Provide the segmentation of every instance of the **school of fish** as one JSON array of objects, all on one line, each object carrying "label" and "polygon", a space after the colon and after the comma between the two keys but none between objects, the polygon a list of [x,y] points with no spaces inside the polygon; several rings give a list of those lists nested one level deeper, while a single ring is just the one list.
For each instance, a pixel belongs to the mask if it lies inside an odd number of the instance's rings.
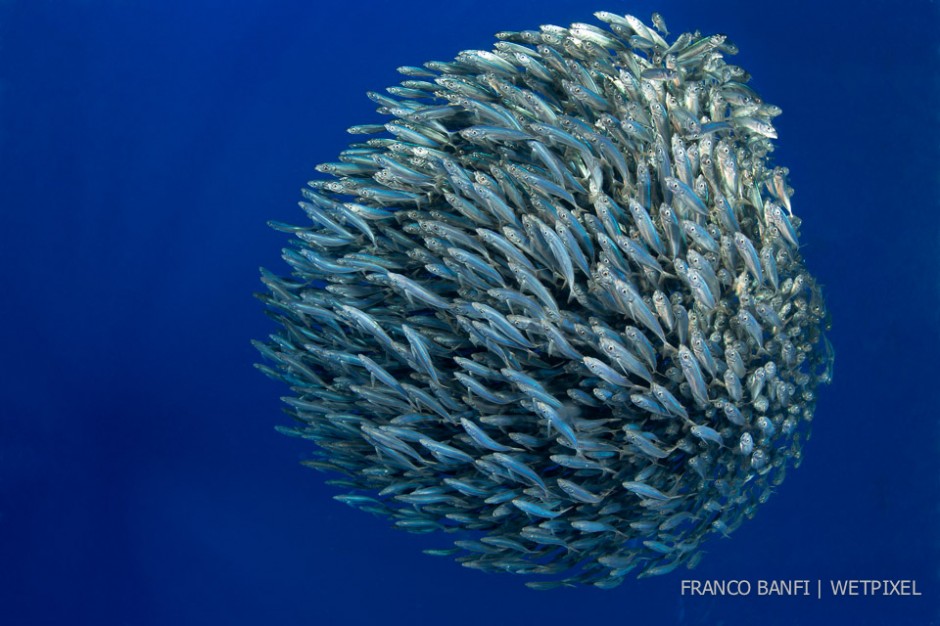
[{"label": "school of fish", "polygon": [[453,61],[398,68],[404,81],[370,97],[389,121],[349,128],[364,139],[347,147],[303,192],[304,225],[270,224],[293,237],[282,256],[291,268],[287,278],[262,269],[263,301],[279,328],[267,342],[254,342],[266,360],[258,368],[291,388],[285,403],[296,424],[281,431],[316,443],[309,467],[341,475],[329,482],[349,492],[335,498],[414,533],[457,533],[452,545],[426,550],[483,571],[525,574],[534,589],[583,584],[613,588],[628,575],[653,576],[698,563],[706,537],[732,533],[782,483],[787,467],[798,465],[814,412],[817,385],[831,381],[833,351],[824,334],[829,322],[820,289],[803,264],[786,168],[772,164],[773,118],[782,112],[748,87],[749,74],[725,59],[738,51],[725,35],[682,34],[670,42],[659,14],[650,28],[636,17],[597,12],[602,26],[582,23],[498,34],[493,50],[464,50]]}]

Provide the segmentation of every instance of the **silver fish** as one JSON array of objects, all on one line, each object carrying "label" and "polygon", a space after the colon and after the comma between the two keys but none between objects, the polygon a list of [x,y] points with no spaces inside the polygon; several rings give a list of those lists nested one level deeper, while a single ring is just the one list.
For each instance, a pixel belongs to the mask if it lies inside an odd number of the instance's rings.
[{"label": "silver fish", "polygon": [[727,61],[738,49],[726,36],[694,33],[669,36],[660,15],[650,27],[636,17],[600,12],[600,23],[503,32],[491,50],[466,50],[451,61],[401,67],[401,83],[368,94],[385,123],[352,126],[357,142],[316,168],[319,176],[302,191],[301,224],[271,223],[291,240],[283,253],[289,278],[262,271],[263,302],[279,329],[256,347],[265,361],[257,369],[292,389],[285,406],[295,423],[278,431],[315,442],[320,451],[305,466],[345,475],[327,481],[350,492],[341,502],[391,519],[396,527],[415,533],[460,531],[452,549],[431,551],[483,571],[549,575],[532,587],[617,586],[632,570],[640,576],[662,575],[701,559],[700,545],[713,533],[730,534],[780,485],[787,467],[799,465],[816,406],[818,385],[831,380],[833,358],[822,291],[807,270],[797,242],[804,223],[793,214],[787,170],[772,161],[778,108],[761,100],[744,69]]}]

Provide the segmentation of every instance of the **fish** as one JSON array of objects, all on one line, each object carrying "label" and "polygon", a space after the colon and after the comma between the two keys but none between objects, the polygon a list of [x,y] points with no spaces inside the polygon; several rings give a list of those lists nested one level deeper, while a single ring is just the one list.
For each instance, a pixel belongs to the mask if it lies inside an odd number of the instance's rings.
[{"label": "fish", "polygon": [[702,559],[700,545],[715,533],[730,534],[782,483],[787,468],[798,466],[817,406],[817,390],[832,379],[833,358],[824,294],[804,260],[798,237],[808,225],[795,215],[788,170],[774,161],[776,108],[750,85],[748,72],[728,59],[738,49],[724,34],[670,33],[657,13],[651,27],[635,16],[598,12],[599,22],[502,32],[492,49],[464,50],[453,59],[399,67],[400,83],[368,93],[380,122],[350,126],[355,142],[318,167],[302,193],[295,226],[279,219],[269,225],[285,237],[282,272],[263,270],[260,300],[278,330],[254,344],[263,361],[256,368],[291,389],[283,401],[293,423],[277,431],[309,441],[315,452],[303,465],[329,473],[327,486],[348,491],[339,501],[389,520],[392,527],[419,534],[454,533],[452,548],[429,550],[481,571],[550,575],[532,586],[616,587],[628,576],[664,575]]},{"label": "fish", "polygon": [[787,242],[794,248],[798,248],[799,246],[797,233],[787,214],[778,204],[768,204],[767,212],[770,222]]},{"label": "fish", "polygon": [[506,468],[513,477],[523,478],[527,481],[541,488],[543,492],[548,493],[548,489],[542,478],[530,467],[521,461],[513,457],[503,453],[493,453],[492,457],[495,461]]},{"label": "fish", "polygon": [[493,439],[480,427],[471,420],[467,418],[460,418],[461,425],[475,442],[485,449],[497,452],[508,452],[513,450],[511,446],[506,446],[497,442]]},{"label": "fish", "polygon": [[688,184],[677,178],[666,176],[664,179],[666,188],[672,193],[677,200],[687,208],[694,213],[704,217],[708,217],[708,208],[703,201],[698,195]]},{"label": "fish", "polygon": [[789,173],[788,168],[778,166],[773,169],[771,180],[769,187],[775,198],[786,208],[788,215],[792,217],[792,207],[790,197],[790,193],[786,183],[786,177]]},{"label": "fish", "polygon": [[752,436],[748,431],[741,434],[739,441],[738,448],[741,455],[748,456],[754,451],[754,444]]},{"label": "fish", "polygon": [[574,482],[560,477],[556,482],[563,492],[569,496],[572,500],[583,503],[597,505],[604,501],[604,496],[596,494]]},{"label": "fish", "polygon": [[666,410],[673,415],[688,420],[689,416],[687,410],[669,390],[658,384],[652,381],[650,390],[653,395],[664,408]]},{"label": "fish", "polygon": [[680,366],[683,374],[690,387],[695,402],[700,406],[706,406],[709,402],[707,385],[705,383],[703,374],[697,360],[689,349],[684,345],[680,345],[678,352]]},{"label": "fish", "polygon": [[523,131],[515,129],[496,126],[476,125],[464,129],[460,131],[461,136],[473,142],[483,142],[506,143],[525,141],[533,139],[531,135]]},{"label": "fish", "polygon": [[723,373],[723,380],[725,388],[731,398],[736,402],[740,402],[743,397],[743,389],[740,378],[737,375],[730,367]]},{"label": "fish", "polygon": [[695,302],[708,311],[714,309],[717,305],[717,301],[708,283],[699,271],[693,268],[688,268],[687,272],[688,280]]},{"label": "fish", "polygon": [[666,459],[673,451],[673,449],[666,450],[659,447],[652,441],[638,432],[631,430],[626,430],[625,434],[627,441],[635,447],[638,452],[645,456],[655,459]]},{"label": "fish", "polygon": [[633,385],[628,379],[614,370],[608,365],[602,361],[593,357],[585,356],[582,360],[585,366],[590,373],[614,385],[628,388]]},{"label": "fish", "polygon": [[622,486],[629,491],[643,498],[657,500],[668,500],[677,496],[668,496],[654,487],[641,482],[631,481],[623,481]]},{"label": "fish", "polygon": [[575,449],[580,448],[578,438],[572,427],[561,415],[556,409],[547,403],[535,400],[533,404],[537,414],[544,419],[563,436],[568,446]]},{"label": "fish", "polygon": [[419,333],[406,324],[403,324],[401,329],[407,340],[411,349],[411,354],[418,368],[428,374],[433,382],[438,385],[440,384],[440,378],[436,368],[432,361],[431,352],[429,345],[426,339]]},{"label": "fish", "polygon": [[738,232],[733,234],[733,239],[736,249],[743,259],[746,267],[757,283],[763,283],[764,279],[759,256],[751,240],[742,233]]},{"label": "fish", "polygon": [[432,453],[436,457],[444,462],[473,463],[474,461],[472,456],[461,450],[449,445],[423,436],[418,442]]},{"label": "fish", "polygon": [[399,288],[408,298],[413,298],[431,306],[438,308],[447,309],[451,303],[434,293],[419,283],[402,275],[388,271],[387,275],[392,284]]},{"label": "fish", "polygon": [[398,392],[401,397],[406,398],[407,394],[395,377],[365,354],[359,354],[358,359],[374,378],[378,380],[390,388]]},{"label": "fish", "polygon": [[758,347],[763,347],[763,331],[759,323],[754,316],[744,309],[740,309],[734,319],[745,332],[750,339],[754,341]]},{"label": "fish", "polygon": [[705,228],[696,222],[689,220],[683,220],[681,223],[683,233],[697,245],[701,246],[705,250],[709,252],[716,253],[720,253],[720,246],[708,232]]},{"label": "fish", "polygon": [[708,426],[697,424],[690,428],[690,433],[700,439],[704,441],[718,443],[719,445],[723,445],[723,437],[715,430]]},{"label": "fish", "polygon": [[664,36],[667,36],[669,33],[664,19],[661,14],[654,12],[651,18],[652,22],[657,30]]}]

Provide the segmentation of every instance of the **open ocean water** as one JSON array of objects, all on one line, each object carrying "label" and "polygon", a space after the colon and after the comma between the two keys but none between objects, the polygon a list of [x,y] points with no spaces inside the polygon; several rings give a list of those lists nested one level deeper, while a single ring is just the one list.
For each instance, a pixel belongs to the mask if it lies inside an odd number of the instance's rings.
[{"label": "open ocean water", "polygon": [[[577,1],[319,2],[86,0],[5,0],[0,3],[0,489],[0,625],[469,624],[565,625],[940,624],[940,172],[938,154],[940,11],[936,2],[585,2]],[[610,592],[587,588],[532,592],[519,576],[484,574],[420,552],[448,545],[448,537],[409,535],[330,498],[339,492],[301,464],[312,444],[275,433],[274,426],[289,424],[278,399],[287,390],[251,367],[260,358],[249,343],[276,330],[256,299],[259,265],[286,273],[279,251],[288,238],[266,227],[267,219],[299,223],[298,192],[319,162],[330,161],[351,141],[346,126],[381,121],[364,93],[397,83],[396,66],[451,58],[462,49],[490,49],[495,32],[589,20],[601,9],[642,17],[659,10],[672,32],[727,33],[764,100],[782,107],[775,161],[789,167],[795,212],[803,219],[800,248],[829,301],[836,358],[834,383],[822,389],[804,462],[729,540],[712,535],[698,568],[625,583]],[[912,581],[918,595],[832,596],[830,580]],[[752,593],[742,596],[690,596],[681,581],[749,581]],[[810,596],[768,597],[756,593],[759,580],[810,580]]]}]

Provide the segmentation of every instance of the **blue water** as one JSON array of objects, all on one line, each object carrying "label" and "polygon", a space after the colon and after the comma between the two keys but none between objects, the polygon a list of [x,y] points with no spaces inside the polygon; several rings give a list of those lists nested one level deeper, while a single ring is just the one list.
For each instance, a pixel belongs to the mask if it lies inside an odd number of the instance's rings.
[{"label": "blue water", "polygon": [[[937,393],[940,376],[940,228],[938,139],[940,12],[935,2],[742,3],[733,0],[588,4],[578,0],[319,3],[261,1],[7,0],[0,3],[0,400],[0,624],[559,624],[940,624],[940,446]],[[495,31],[588,20],[600,8],[640,15],[660,9],[673,31],[726,32],[742,51],[738,58],[765,99],[781,106],[777,161],[790,167],[807,263],[826,288],[837,355],[834,385],[821,390],[813,437],[804,449],[805,460],[754,518],[728,539],[711,540],[699,569],[628,583],[614,590],[528,591],[516,577],[486,575],[419,552],[446,539],[410,536],[332,500],[321,475],[300,467],[309,445],[274,433],[285,389],[256,373],[250,340],[274,331],[255,299],[258,265],[284,270],[278,253],[286,238],[264,227],[267,220],[298,221],[297,193],[317,163],[331,160],[349,141],[346,126],[378,120],[365,92],[395,83],[395,66],[450,58],[461,49],[490,47]],[[679,588],[682,579],[747,579],[915,579],[920,597],[688,597]]]}]

